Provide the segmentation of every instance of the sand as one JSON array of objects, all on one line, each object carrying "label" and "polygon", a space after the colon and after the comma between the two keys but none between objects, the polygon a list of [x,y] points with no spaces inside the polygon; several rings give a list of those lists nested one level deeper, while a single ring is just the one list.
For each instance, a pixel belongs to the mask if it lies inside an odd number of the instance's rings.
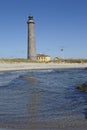
[{"label": "sand", "polygon": [[5,63],[0,63],[0,71],[9,71],[20,70],[24,70],[39,69],[51,69],[66,68],[83,68],[87,67],[87,63],[7,63],[3,62]]}]

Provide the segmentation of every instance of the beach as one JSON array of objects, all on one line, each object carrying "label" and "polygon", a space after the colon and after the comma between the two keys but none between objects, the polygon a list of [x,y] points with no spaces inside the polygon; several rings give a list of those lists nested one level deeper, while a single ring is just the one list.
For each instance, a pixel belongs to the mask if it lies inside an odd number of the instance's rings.
[{"label": "beach", "polygon": [[13,63],[2,62],[1,64],[0,62],[0,71],[10,71],[19,70],[23,70],[38,69],[51,69],[66,68],[83,68],[87,67],[87,63],[26,63],[20,62],[22,63],[15,63],[17,62]]}]

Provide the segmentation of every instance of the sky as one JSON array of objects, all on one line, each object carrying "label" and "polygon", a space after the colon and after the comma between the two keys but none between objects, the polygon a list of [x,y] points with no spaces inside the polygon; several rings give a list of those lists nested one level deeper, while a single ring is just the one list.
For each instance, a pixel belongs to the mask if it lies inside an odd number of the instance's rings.
[{"label": "sky", "polygon": [[[31,15],[34,17],[35,25],[35,36],[36,42],[37,54],[45,54],[50,55],[53,60],[54,57],[65,58],[87,58],[87,0],[0,0],[0,58],[27,58],[27,42],[28,28],[27,24],[28,16]],[[60,50],[62,49],[63,51]]]}]

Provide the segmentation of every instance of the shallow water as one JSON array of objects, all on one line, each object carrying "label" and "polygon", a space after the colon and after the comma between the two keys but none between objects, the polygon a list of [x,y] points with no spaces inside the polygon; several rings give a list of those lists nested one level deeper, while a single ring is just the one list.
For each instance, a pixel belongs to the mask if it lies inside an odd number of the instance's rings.
[{"label": "shallow water", "polygon": [[4,72],[0,72],[0,126],[1,130],[11,130],[15,129],[26,130],[24,129],[31,130],[56,130],[65,129],[80,128],[87,127],[87,93],[86,93],[76,90],[76,86],[83,83],[87,82],[87,70],[83,69],[52,69],[48,70],[42,70],[22,71]]}]

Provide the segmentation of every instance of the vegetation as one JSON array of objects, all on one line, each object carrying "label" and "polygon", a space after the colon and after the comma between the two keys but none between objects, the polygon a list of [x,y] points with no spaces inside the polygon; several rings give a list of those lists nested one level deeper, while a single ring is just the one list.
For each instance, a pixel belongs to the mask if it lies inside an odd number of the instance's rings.
[{"label": "vegetation", "polygon": [[[1,60],[0,58],[0,63],[5,63],[3,62],[10,63],[17,63],[15,62],[20,63],[22,62],[27,63],[44,63],[44,62],[45,61],[40,62],[42,61],[34,61],[26,59],[20,58],[6,59],[2,58]],[[56,59],[46,62],[45,63],[51,63],[49,62],[56,63],[87,63],[87,59],[67,59],[57,58],[59,59],[54,60]]]},{"label": "vegetation", "polygon": [[78,86],[77,85],[77,89],[82,91],[87,92],[87,84],[82,84]]},{"label": "vegetation", "polygon": [[47,61],[48,62],[40,61],[35,60],[37,61],[35,61],[27,59],[21,58],[17,58],[9,59],[11,58],[7,59],[2,58],[1,60],[0,58],[0,63],[50,63]]},{"label": "vegetation", "polygon": [[0,63],[5,63],[3,62],[10,63],[17,63],[15,62],[19,63],[23,62],[26,63],[31,62],[35,62],[37,61],[33,61],[21,58],[16,58],[12,59],[0,59]]},{"label": "vegetation", "polygon": [[58,62],[71,63],[87,63],[87,59],[59,59],[57,60],[53,60],[53,62]]}]

